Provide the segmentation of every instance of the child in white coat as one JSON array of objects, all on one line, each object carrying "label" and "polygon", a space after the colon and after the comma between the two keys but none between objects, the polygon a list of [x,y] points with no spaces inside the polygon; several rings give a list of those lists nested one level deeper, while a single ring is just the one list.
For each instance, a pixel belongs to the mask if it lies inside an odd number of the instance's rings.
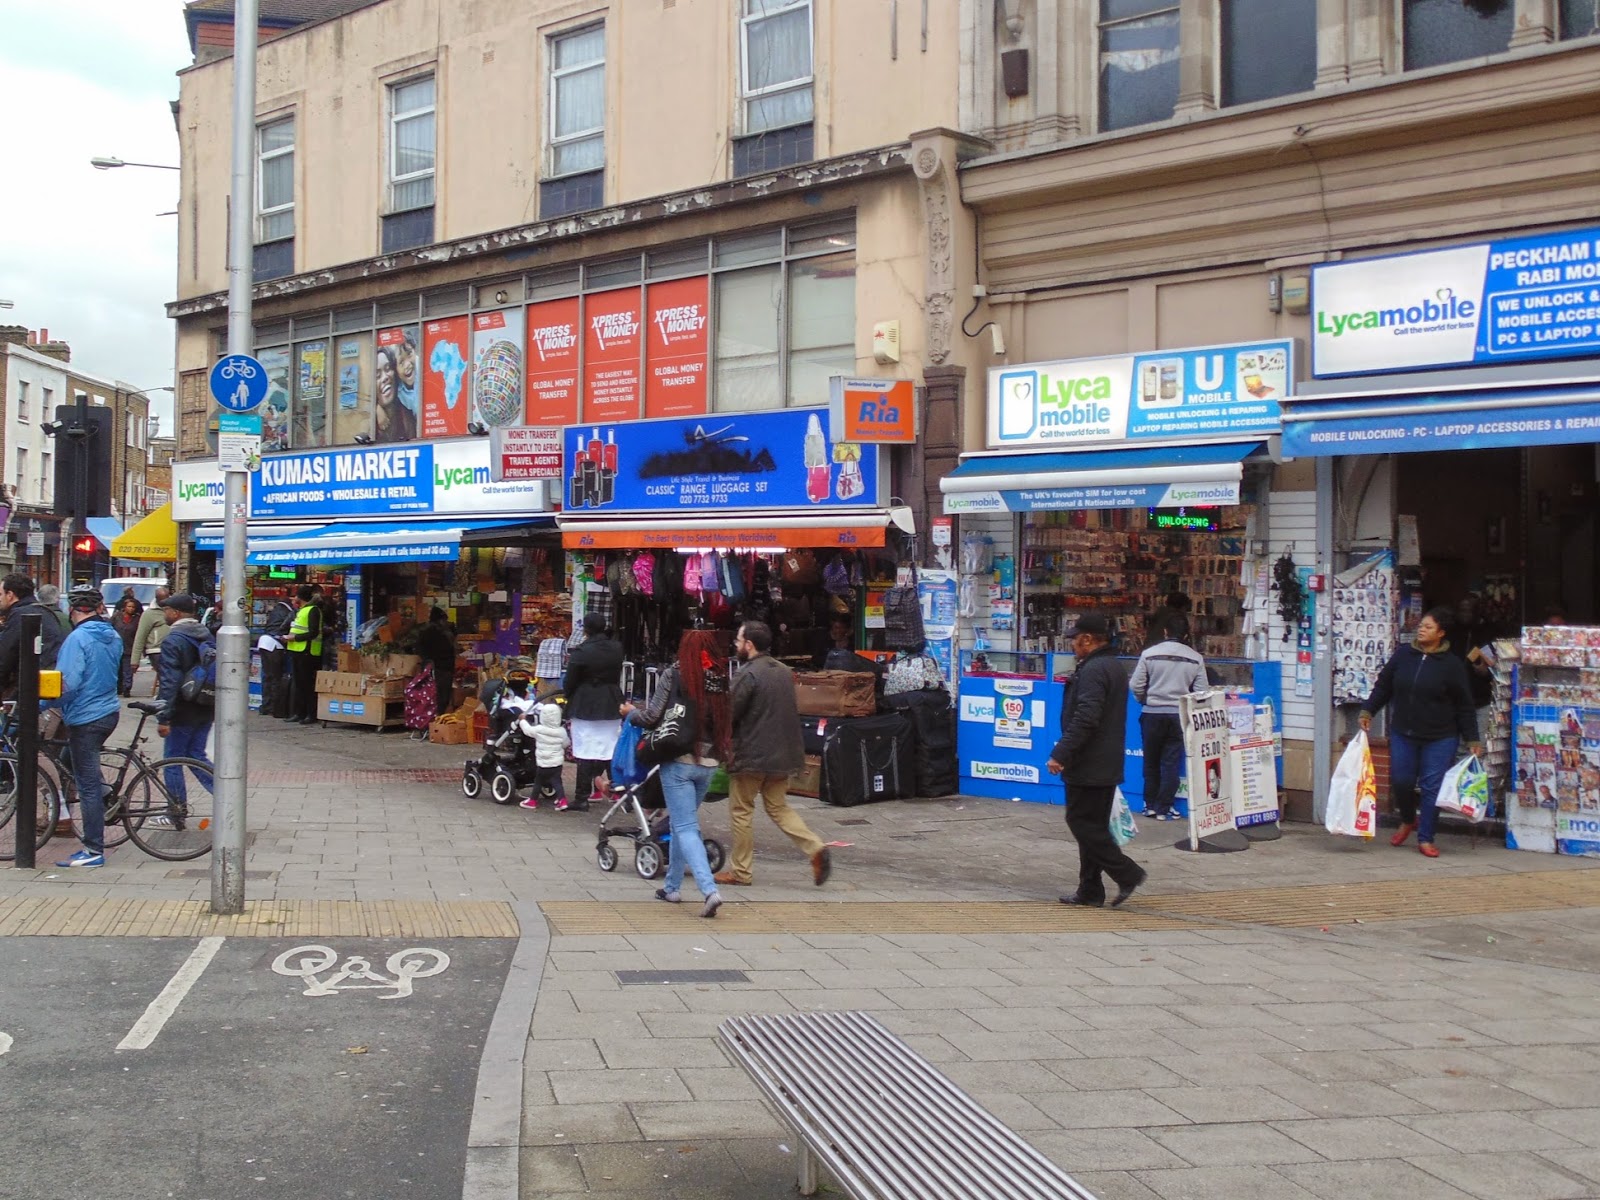
[{"label": "child in white coat", "polygon": [[555,802],[558,809],[565,806],[566,799],[562,778],[565,751],[571,740],[562,723],[562,711],[557,704],[547,703],[537,706],[537,723],[532,725],[537,773],[535,791],[519,806],[529,809],[537,809],[540,799]]}]

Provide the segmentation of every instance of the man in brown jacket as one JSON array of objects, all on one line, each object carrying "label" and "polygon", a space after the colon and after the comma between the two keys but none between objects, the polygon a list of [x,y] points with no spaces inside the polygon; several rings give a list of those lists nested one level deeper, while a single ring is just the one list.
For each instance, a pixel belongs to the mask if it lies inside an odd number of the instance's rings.
[{"label": "man in brown jacket", "polygon": [[792,670],[771,657],[772,633],[765,623],[750,621],[740,627],[734,641],[735,652],[744,665],[735,678],[731,690],[733,750],[729,771],[730,815],[733,845],[729,869],[715,877],[718,884],[750,885],[754,848],[753,817],[757,795],[761,796],[767,814],[810,860],[814,883],[821,887],[832,873],[829,850],[787,803],[788,776],[805,762]]}]

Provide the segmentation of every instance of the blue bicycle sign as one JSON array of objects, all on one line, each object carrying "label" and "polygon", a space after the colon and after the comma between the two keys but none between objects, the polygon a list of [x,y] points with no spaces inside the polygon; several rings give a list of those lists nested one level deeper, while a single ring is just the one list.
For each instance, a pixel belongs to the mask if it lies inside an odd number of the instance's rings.
[{"label": "blue bicycle sign", "polygon": [[268,390],[268,381],[264,367],[256,358],[246,355],[226,355],[214,365],[209,375],[209,388],[217,404],[233,412],[249,412],[261,404]]}]

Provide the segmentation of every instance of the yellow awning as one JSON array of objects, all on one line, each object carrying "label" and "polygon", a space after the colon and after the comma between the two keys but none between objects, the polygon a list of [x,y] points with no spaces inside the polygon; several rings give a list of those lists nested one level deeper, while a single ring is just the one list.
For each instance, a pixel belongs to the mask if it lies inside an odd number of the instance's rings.
[{"label": "yellow awning", "polygon": [[172,518],[170,501],[154,511],[113,539],[111,546],[111,557],[145,561],[173,561],[177,558],[178,528]]}]

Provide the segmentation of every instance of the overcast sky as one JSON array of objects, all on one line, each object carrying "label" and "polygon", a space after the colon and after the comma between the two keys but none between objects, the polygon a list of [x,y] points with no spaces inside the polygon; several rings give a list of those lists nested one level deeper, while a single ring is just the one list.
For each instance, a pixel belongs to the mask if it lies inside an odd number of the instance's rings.
[{"label": "overcast sky", "polygon": [[[89,373],[146,388],[174,384],[174,332],[163,305],[175,295],[176,216],[157,216],[177,207],[178,172],[131,168],[99,172],[88,164],[92,156],[177,165],[178,141],[169,105],[177,96],[176,72],[191,61],[180,0],[0,0],[0,112],[6,115],[6,134],[0,160],[0,298],[15,305],[0,312],[0,323],[48,328],[52,337],[71,343],[73,364]],[[170,394],[151,396],[170,433]]]}]

